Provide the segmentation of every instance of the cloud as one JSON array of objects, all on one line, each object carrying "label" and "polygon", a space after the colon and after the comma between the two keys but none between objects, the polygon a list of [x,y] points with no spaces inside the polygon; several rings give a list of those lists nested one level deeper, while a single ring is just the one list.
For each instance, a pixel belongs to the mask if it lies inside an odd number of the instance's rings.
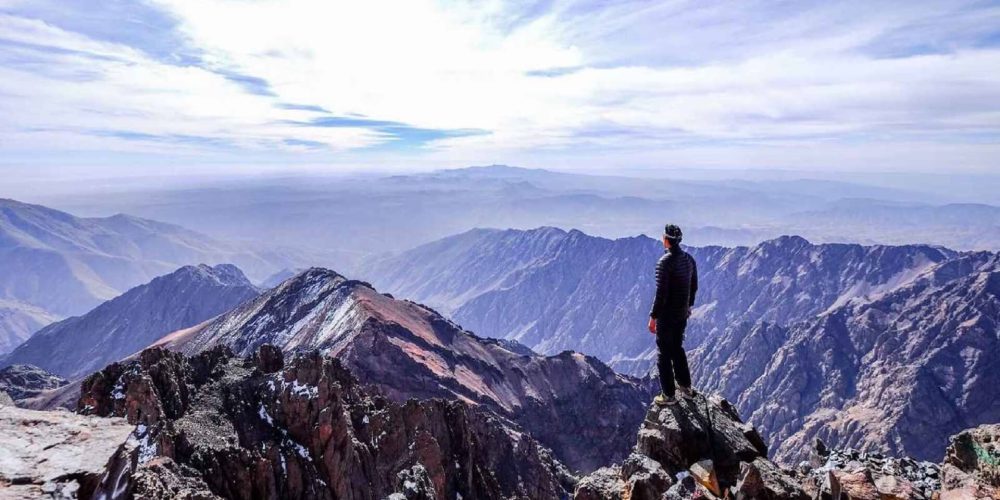
[{"label": "cloud", "polygon": [[156,0],[125,7],[100,1],[91,16],[73,15],[57,4],[8,2],[0,5],[0,111],[0,151],[43,154],[54,149],[163,155],[184,153],[192,162],[222,156],[234,161],[266,157],[279,162],[412,161],[416,164],[504,162],[667,165],[778,166],[793,168],[910,168],[935,159],[957,169],[995,168],[1000,114],[1000,8],[975,2],[869,2],[787,3],[732,1],[595,2],[409,1],[324,2],[309,0]]}]

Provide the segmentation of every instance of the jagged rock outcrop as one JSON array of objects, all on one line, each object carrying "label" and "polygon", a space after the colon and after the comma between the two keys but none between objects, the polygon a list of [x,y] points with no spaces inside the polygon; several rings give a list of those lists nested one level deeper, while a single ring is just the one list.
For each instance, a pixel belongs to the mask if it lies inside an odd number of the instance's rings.
[{"label": "jagged rock outcrop", "polygon": [[229,310],[238,305],[257,296],[259,292],[238,268],[229,264],[211,266],[186,266],[129,290],[123,294],[102,304],[84,315],[66,319],[43,328],[5,358],[4,363],[31,363],[68,378],[80,378],[143,349],[166,334],[181,328],[193,326]]},{"label": "jagged rock outcrop", "polygon": [[555,356],[541,356],[509,343],[485,340],[465,331],[425,306],[380,294],[367,283],[350,280],[330,270],[315,268],[301,273],[255,299],[207,323],[166,336],[160,345],[192,355],[221,344],[246,357],[262,344],[271,343],[286,351],[317,349],[338,359],[364,383],[374,384],[395,401],[441,397],[480,405],[518,424],[574,470],[590,471],[626,456],[651,395],[637,380],[617,374],[594,357],[566,351]]},{"label": "jagged rock outcrop", "polygon": [[45,391],[59,388],[68,384],[67,380],[47,372],[39,367],[30,365],[16,364],[0,369],[0,390],[6,393],[15,401],[34,397]]},{"label": "jagged rock outcrop", "polygon": [[902,457],[892,457],[850,449],[829,449],[820,440],[808,451],[810,458],[793,470],[783,468],[768,459],[767,450],[753,427],[742,422],[734,407],[719,396],[698,396],[692,399],[681,399],[676,405],[663,407],[652,406],[638,433],[637,443],[631,455],[622,464],[601,469],[581,479],[574,494],[576,500],[720,498],[775,500],[837,499],[870,500],[911,500],[993,498],[1000,492],[1000,425],[983,426],[955,435],[943,466]]},{"label": "jagged rock outcrop", "polygon": [[121,418],[102,418],[83,416],[67,412],[45,412],[22,409],[0,403],[0,499],[59,498],[90,498],[99,481],[103,470],[108,460],[134,428]]},{"label": "jagged rock outcrop", "polygon": [[1000,498],[1000,424],[990,424],[966,430],[952,437],[941,469],[942,475],[942,500],[975,499]]},{"label": "jagged rock outcrop", "polygon": [[80,412],[124,417],[137,428],[109,462],[96,493],[101,498],[347,498],[364,499],[401,498],[559,498],[566,495],[576,481],[547,450],[505,420],[474,406],[456,401],[429,400],[395,403],[362,387],[340,362],[315,352],[298,354],[286,363],[276,363],[276,350],[264,345],[254,357],[235,358],[227,347],[218,346],[191,357],[161,349],[144,350],[134,361],[113,364],[83,381]]},{"label": "jagged rock outcrop", "polygon": [[722,497],[727,494],[741,498],[808,499],[793,473],[783,470],[767,459],[767,450],[754,428],[742,422],[734,407],[725,399],[698,395],[692,399],[681,399],[676,405],[661,407],[653,405],[639,429],[637,443],[632,453],[619,467],[603,469],[582,479],[575,493],[576,499],[633,499],[688,498],[696,493],[710,498]]}]

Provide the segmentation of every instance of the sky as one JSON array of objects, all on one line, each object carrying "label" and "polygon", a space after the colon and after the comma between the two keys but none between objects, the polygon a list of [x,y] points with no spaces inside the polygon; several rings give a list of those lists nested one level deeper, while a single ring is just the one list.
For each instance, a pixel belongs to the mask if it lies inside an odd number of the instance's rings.
[{"label": "sky", "polygon": [[1000,172],[1000,3],[955,1],[598,1],[495,1],[131,0],[0,0],[0,179],[49,173],[102,176],[197,172],[405,170],[499,163],[567,170],[608,172],[681,168],[972,173]]}]

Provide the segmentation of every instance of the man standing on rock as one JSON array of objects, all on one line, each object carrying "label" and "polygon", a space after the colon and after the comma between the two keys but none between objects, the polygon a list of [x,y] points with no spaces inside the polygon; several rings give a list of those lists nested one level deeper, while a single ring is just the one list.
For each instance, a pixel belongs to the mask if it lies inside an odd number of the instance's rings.
[{"label": "man standing on rock", "polygon": [[691,379],[686,354],[682,345],[687,322],[691,312],[698,286],[697,270],[695,259],[681,249],[682,231],[678,226],[669,223],[665,228],[662,241],[666,252],[658,261],[655,274],[656,280],[656,292],[650,314],[648,330],[655,335],[658,349],[658,369],[662,392],[653,401],[659,405],[668,405],[676,403],[674,382],[676,377],[677,389],[685,398],[693,398],[694,392],[691,388]]}]

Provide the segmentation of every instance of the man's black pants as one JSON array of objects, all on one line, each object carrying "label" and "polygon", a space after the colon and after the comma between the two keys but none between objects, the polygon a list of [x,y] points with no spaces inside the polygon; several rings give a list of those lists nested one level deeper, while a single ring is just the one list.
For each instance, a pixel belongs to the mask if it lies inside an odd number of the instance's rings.
[{"label": "man's black pants", "polygon": [[686,354],[682,345],[687,322],[686,318],[679,320],[656,320],[656,342],[658,349],[658,369],[662,392],[672,398],[675,394],[675,376],[677,385],[684,387],[691,387],[691,379]]}]

